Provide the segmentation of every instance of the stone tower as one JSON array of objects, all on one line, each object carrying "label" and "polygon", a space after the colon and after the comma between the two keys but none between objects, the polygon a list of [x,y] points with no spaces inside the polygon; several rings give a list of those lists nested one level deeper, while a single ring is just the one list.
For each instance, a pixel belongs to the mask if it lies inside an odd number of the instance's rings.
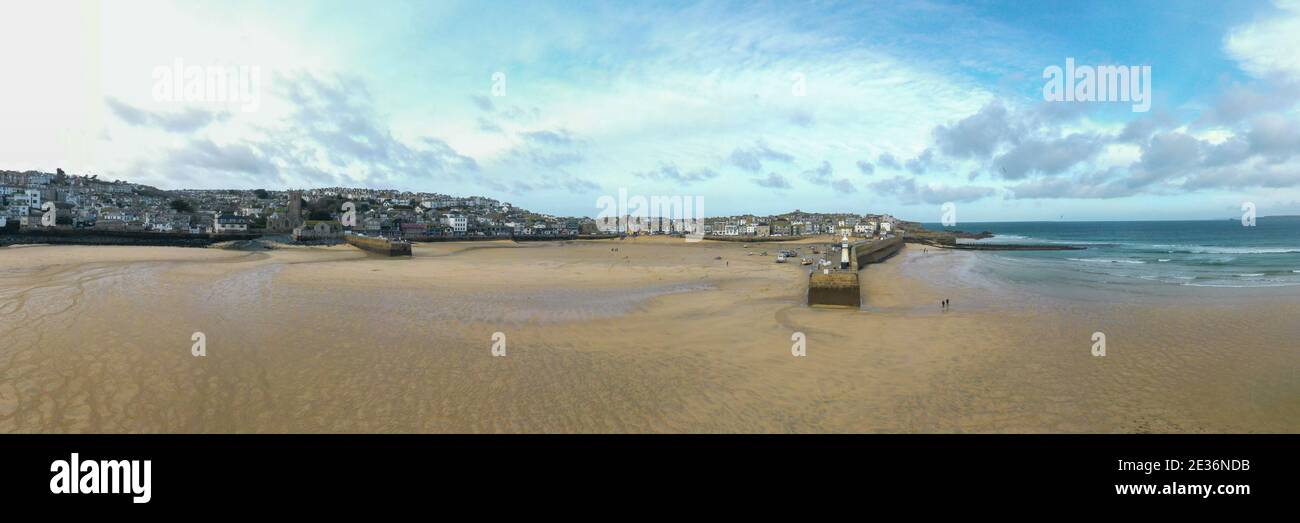
[{"label": "stone tower", "polygon": [[290,230],[291,229],[303,224],[302,213],[302,191],[298,190],[288,191],[288,217]]}]

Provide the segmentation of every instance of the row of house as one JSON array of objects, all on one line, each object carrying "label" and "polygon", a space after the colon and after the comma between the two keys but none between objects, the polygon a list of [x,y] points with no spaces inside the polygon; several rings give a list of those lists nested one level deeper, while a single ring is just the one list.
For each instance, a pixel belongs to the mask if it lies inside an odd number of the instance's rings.
[{"label": "row of house", "polygon": [[879,232],[889,233],[897,221],[887,215],[846,216],[840,215],[811,215],[798,217],[780,216],[769,216],[763,217],[747,215],[734,217],[707,218],[699,220],[676,220],[663,218],[626,216],[598,220],[597,226],[601,232],[631,234],[690,234],[699,231],[708,236],[800,236],[830,234],[866,237],[875,235]]},{"label": "row of house", "polygon": [[52,210],[60,227],[118,230],[231,234],[252,231],[317,238],[341,234],[342,229],[394,237],[450,237],[569,236],[581,234],[701,234],[713,236],[800,236],[828,234],[862,236],[889,234],[896,221],[889,215],[793,212],[769,216],[745,215],[691,220],[630,216],[602,219],[561,217],[531,212],[482,196],[457,197],[446,194],[343,187],[281,191],[255,190],[191,190],[165,191],[121,181],[103,181],[94,176],[79,176],[54,173],[0,171],[0,217],[25,227],[41,225],[41,218]]}]

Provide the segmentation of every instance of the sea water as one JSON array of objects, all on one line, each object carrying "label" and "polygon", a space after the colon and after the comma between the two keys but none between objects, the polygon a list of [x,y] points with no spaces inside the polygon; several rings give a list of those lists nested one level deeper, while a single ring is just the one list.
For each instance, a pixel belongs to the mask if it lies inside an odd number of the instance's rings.
[{"label": "sea water", "polygon": [[[982,240],[963,240],[974,243],[1075,245],[1086,249],[1062,251],[987,251],[982,253],[989,271],[995,275],[1022,282],[1048,281],[1094,285],[1146,283],[1187,287],[1251,288],[1300,286],[1300,217],[1266,217],[1257,219],[1255,226],[1246,227],[1238,220],[1188,221],[1037,222],[1012,222],[960,223],[955,229],[971,232],[989,231],[994,237]],[[943,229],[937,224],[925,224],[932,230]]]}]

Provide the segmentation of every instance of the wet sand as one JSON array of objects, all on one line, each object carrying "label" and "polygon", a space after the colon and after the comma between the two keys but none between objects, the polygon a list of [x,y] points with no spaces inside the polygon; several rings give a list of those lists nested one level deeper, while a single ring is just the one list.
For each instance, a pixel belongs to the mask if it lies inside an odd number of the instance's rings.
[{"label": "wet sand", "polygon": [[[417,244],[413,258],[384,259],[347,246],[290,248],[261,252],[149,247],[33,246],[0,249],[0,432],[1300,432],[1300,297],[1289,294],[1230,299],[1068,300],[972,278],[980,253],[907,248],[898,257],[863,270],[863,310],[810,309],[803,305],[808,268],[746,253],[781,250],[780,245],[640,239],[542,243],[484,242]],[[1107,333],[1108,355],[1097,359],[1090,352],[1094,330]],[[807,336],[807,357],[790,355],[795,331]],[[206,334],[207,357],[191,356],[194,332]],[[493,333],[506,335],[506,357],[492,357]],[[953,311],[940,312],[941,299],[952,298]]]}]

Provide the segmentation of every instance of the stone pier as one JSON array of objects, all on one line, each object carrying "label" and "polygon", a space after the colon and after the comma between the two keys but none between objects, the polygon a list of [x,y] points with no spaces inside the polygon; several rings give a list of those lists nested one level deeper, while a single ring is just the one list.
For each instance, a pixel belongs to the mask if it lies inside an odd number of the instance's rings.
[{"label": "stone pier", "polygon": [[861,241],[850,244],[849,248],[850,258],[850,268],[846,270],[831,270],[827,272],[816,270],[810,274],[807,300],[810,306],[857,308],[861,306],[861,291],[858,271],[869,264],[881,262],[898,253],[904,245],[902,237],[894,237],[883,240]]},{"label": "stone pier", "polygon": [[347,234],[343,237],[347,243],[364,250],[388,256],[412,256],[411,244],[407,242],[396,241],[378,237],[370,237],[351,234]]}]

